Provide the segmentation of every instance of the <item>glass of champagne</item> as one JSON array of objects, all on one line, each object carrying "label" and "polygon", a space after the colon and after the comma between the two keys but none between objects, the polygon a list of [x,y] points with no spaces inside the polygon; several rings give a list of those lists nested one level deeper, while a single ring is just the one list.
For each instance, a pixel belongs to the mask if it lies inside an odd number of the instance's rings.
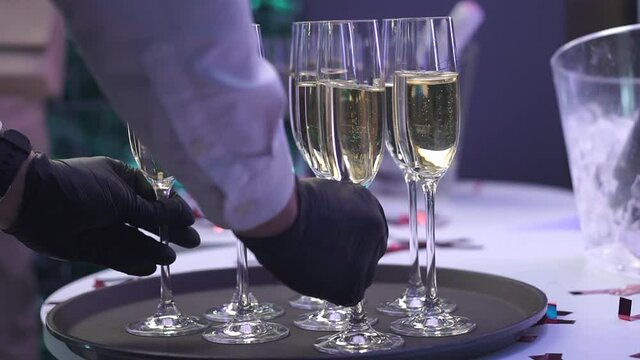
[{"label": "glass of champagne", "polygon": [[[233,312],[233,316],[225,324],[209,328],[202,335],[205,340],[216,343],[227,344],[252,344],[269,342],[283,339],[289,335],[289,329],[281,324],[263,321],[260,319],[269,319],[285,313],[281,307],[266,303],[260,304],[249,292],[247,254],[247,249],[241,241],[237,241],[237,290],[231,302],[237,299],[235,309],[228,309],[229,307],[214,308],[207,311],[206,315],[211,315],[216,309],[218,314],[224,314],[225,310],[230,310],[229,313]],[[253,24],[252,31],[255,35],[256,47],[260,55],[264,57],[261,34],[259,25]]]},{"label": "glass of champagne", "polygon": [[[237,283],[236,288],[229,302],[205,310],[204,317],[211,321],[222,322],[227,322],[234,318],[237,313],[241,296],[241,289],[248,289],[248,274],[247,269],[243,269],[241,264],[246,264],[247,250],[242,241],[237,241],[237,268],[236,279]],[[247,292],[248,301],[251,303],[251,310],[256,317],[265,320],[273,319],[284,314],[284,309],[276,304],[260,302],[252,293]],[[262,57],[264,57],[264,53],[260,28],[258,24],[252,24],[252,30],[255,34],[257,41],[257,50]]]},{"label": "glass of champagne", "polygon": [[[297,22],[292,24],[292,36],[290,56],[289,79],[289,115],[293,137],[296,145],[303,157],[314,173],[320,176],[326,171],[321,164],[314,163],[316,160],[310,156],[310,151],[314,151],[312,146],[308,145],[309,139],[306,132],[306,121],[304,127],[300,121],[299,108],[300,104],[296,102],[297,83],[305,84],[310,79],[312,84],[315,72],[315,61],[309,63],[309,59],[317,58],[317,39],[319,22]],[[321,299],[304,295],[296,295],[289,300],[289,304],[294,308],[306,310],[317,310],[327,307],[327,302]],[[305,97],[301,97],[304,106]],[[297,62],[300,57],[301,61]]]},{"label": "glass of champagne", "polygon": [[[323,131],[318,114],[317,79],[318,81],[317,69],[319,38],[320,28],[324,22],[297,22],[292,25],[292,40],[289,85],[290,117],[295,142],[307,163],[317,177],[322,178],[330,178],[322,142],[322,135]],[[318,299],[307,297],[306,304],[319,301],[316,307],[317,311],[303,314],[294,321],[294,325],[305,330],[322,331],[340,331],[347,326],[350,313],[349,309]],[[292,306],[305,309],[313,310],[312,306],[302,307],[300,299],[293,298]]]},{"label": "glass of champagne", "polygon": [[[177,336],[198,333],[209,326],[208,322],[196,316],[187,316],[182,314],[176,305],[173,296],[171,282],[170,269],[168,265],[162,265],[160,273],[160,291],[161,299],[154,314],[146,318],[130,323],[126,327],[126,331],[133,335],[144,336]],[[132,129],[128,125],[128,135],[131,149],[136,162],[153,188],[158,199],[168,199],[175,181],[175,178],[166,172],[154,159],[149,149],[142,144],[135,135]],[[168,226],[161,226],[159,230],[160,242],[168,245]]]},{"label": "glass of champagne", "polygon": [[[395,45],[394,37],[398,35],[399,24],[402,19],[383,19],[382,44],[383,70],[385,74],[385,87],[387,106],[386,147],[393,160],[403,173],[407,188],[409,204],[409,226],[410,230],[409,247],[410,260],[408,285],[400,296],[392,300],[386,301],[378,305],[377,310],[386,315],[393,316],[407,316],[417,313],[423,307],[426,296],[426,289],[422,281],[418,255],[417,200],[418,177],[411,171],[407,162],[400,151],[398,143],[398,136],[394,130],[393,121],[393,76],[396,68]],[[448,312],[454,311],[456,307],[455,303],[439,297],[438,301],[439,307]]]},{"label": "glass of champagne", "polygon": [[438,181],[445,173],[453,160],[458,142],[459,124],[459,101],[458,78],[452,21],[450,17],[397,19],[397,28],[392,40],[395,44],[394,56],[393,97],[394,114],[393,129],[403,162],[420,181],[425,196],[427,217],[426,230],[427,241],[426,252],[426,297],[422,309],[414,315],[391,322],[391,330],[398,334],[421,337],[439,337],[463,334],[473,330],[477,325],[467,317],[450,315],[440,304],[437,291],[435,257],[435,195]]},{"label": "glass of champagne", "polygon": [[[381,68],[378,26],[377,20],[361,20],[357,21],[332,21],[321,24],[319,40],[317,95],[318,103],[318,114],[322,128],[321,134],[323,158],[327,160],[327,166],[331,179],[368,186],[373,180],[379,169],[382,160],[385,108],[384,75]],[[314,347],[320,351],[333,354],[343,354],[364,353],[388,350],[402,346],[404,342],[400,336],[378,332],[369,323],[361,301],[352,308],[347,327],[339,333],[322,337],[315,342]]]}]

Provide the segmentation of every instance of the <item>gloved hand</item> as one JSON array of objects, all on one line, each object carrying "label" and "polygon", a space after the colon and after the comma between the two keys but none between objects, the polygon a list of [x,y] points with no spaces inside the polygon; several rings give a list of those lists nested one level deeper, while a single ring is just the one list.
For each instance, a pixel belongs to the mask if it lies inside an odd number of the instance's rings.
[{"label": "gloved hand", "polygon": [[259,262],[290,288],[302,294],[322,298],[336,304],[348,306],[354,305],[364,297],[365,290],[371,285],[377,263],[385,252],[388,230],[384,212],[376,198],[362,186],[321,179],[304,179],[297,182],[299,209],[298,216],[291,228],[278,236],[259,238],[239,237],[254,254]]},{"label": "gloved hand", "polygon": [[168,200],[156,201],[154,191],[141,172],[119,161],[105,157],[77,158],[65,160],[49,160],[44,154],[37,154],[28,166],[22,202],[16,221],[6,232],[12,234],[27,246],[40,253],[61,259],[91,262],[133,275],[148,275],[154,272],[157,264],[171,264],[175,259],[175,252],[169,247],[140,232],[135,226],[157,234],[160,225],[167,225],[169,229],[169,241],[184,247],[196,247],[200,241],[198,233],[190,226],[195,222],[189,207],[177,194]]}]

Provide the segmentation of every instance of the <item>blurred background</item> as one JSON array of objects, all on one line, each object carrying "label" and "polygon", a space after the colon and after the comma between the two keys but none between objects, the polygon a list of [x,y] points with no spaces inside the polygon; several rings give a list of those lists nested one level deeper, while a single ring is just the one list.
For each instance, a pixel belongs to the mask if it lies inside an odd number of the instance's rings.
[{"label": "blurred background", "polygon": [[[537,183],[570,188],[571,183],[549,63],[552,53],[567,41],[591,32],[615,26],[636,23],[638,19],[638,2],[634,0],[472,0],[484,14],[482,23],[470,39],[461,57],[463,90],[462,97],[464,133],[461,151],[457,157],[459,178],[487,179]],[[100,155],[111,156],[133,164],[124,126],[102,95],[64,29],[64,25],[48,0],[0,1],[0,120],[8,127],[17,128],[28,134],[38,149],[56,158]],[[288,66],[291,22],[301,20],[353,19],[450,15],[458,0],[423,1],[411,0],[252,0],[255,21],[261,24],[266,55],[285,79]],[[28,252],[13,240],[0,241],[0,246],[19,246],[14,249],[0,251],[13,257],[19,252],[25,252],[25,272],[0,257],[0,295],[19,287],[28,287],[24,296],[37,295],[33,302],[27,302],[35,324],[40,301],[65,283],[100,269],[86,264],[65,263],[39,257]],[[34,334],[39,340],[40,330],[26,324],[18,334],[5,335],[5,329],[0,325],[0,358],[45,359],[51,358],[41,346],[38,351],[20,353],[19,357],[7,357],[1,347],[12,346]],[[306,169],[291,140],[297,171],[303,175]],[[0,296],[0,308],[12,307],[8,304]],[[24,340],[25,347],[34,343]]]}]

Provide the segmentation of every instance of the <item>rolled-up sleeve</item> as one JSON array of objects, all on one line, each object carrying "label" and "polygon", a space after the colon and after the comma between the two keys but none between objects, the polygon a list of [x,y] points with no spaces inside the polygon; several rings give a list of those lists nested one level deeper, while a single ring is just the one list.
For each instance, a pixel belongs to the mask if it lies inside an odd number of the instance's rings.
[{"label": "rolled-up sleeve", "polygon": [[145,145],[149,147],[165,168],[179,179],[195,197],[209,219],[222,226],[238,230],[246,230],[269,220],[284,208],[294,188],[294,176],[282,119],[286,99],[278,76],[273,67],[259,56],[251,26],[250,8],[246,0],[109,0],[57,0],[57,4],[63,12],[82,55],[106,95],[124,121],[128,122]]}]

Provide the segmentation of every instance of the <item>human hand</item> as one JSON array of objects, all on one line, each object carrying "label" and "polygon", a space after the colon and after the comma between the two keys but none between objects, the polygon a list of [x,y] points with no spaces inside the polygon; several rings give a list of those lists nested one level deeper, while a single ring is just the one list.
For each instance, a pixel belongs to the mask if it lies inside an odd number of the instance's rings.
[{"label": "human hand", "polygon": [[103,157],[79,158],[63,160],[49,160],[46,155],[37,154],[28,166],[25,178],[24,192],[17,219],[6,232],[12,234],[27,246],[42,254],[60,259],[91,262],[133,275],[148,275],[154,272],[157,264],[171,264],[175,259],[175,252],[169,247],[140,232],[136,226],[156,234],[161,224],[169,226],[169,241],[184,247],[195,247],[200,243],[199,234],[190,226],[195,222],[189,207],[179,196],[173,195],[169,200],[155,200],[155,193],[141,172],[114,159]]},{"label": "human hand", "polygon": [[322,298],[339,305],[354,305],[364,297],[365,290],[371,285],[378,260],[382,257],[385,251],[388,232],[384,211],[374,196],[362,186],[321,179],[305,179],[298,181],[298,217],[290,228],[280,235],[260,238],[239,237],[254,254],[261,264],[289,287],[296,291],[306,295]]}]

